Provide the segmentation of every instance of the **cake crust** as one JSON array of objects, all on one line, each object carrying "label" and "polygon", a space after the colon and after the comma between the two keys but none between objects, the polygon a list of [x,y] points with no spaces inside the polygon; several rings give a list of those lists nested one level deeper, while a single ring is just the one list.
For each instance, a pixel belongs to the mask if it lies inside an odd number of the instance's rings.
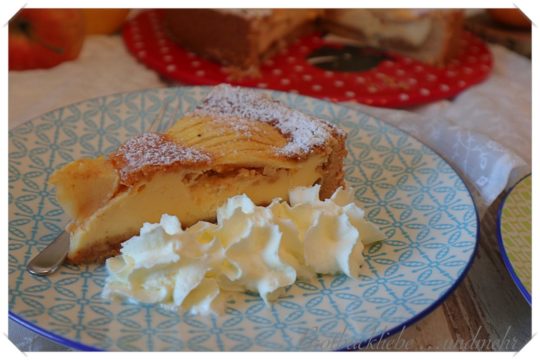
[{"label": "cake crust", "polygon": [[169,36],[175,41],[188,49],[212,60],[218,61],[228,67],[232,76],[239,77],[250,74],[256,76],[258,68],[264,60],[289,43],[300,36],[314,30],[314,21],[321,11],[314,9],[169,9],[164,12]]},{"label": "cake crust", "polygon": [[137,183],[146,178],[150,178],[155,172],[170,171],[180,167],[201,168],[209,165],[212,159],[211,155],[203,151],[184,146],[174,141],[170,136],[153,133],[145,133],[129,140],[119,147],[117,151],[111,154],[109,158],[113,166],[118,172],[121,184],[127,186],[132,186]]}]

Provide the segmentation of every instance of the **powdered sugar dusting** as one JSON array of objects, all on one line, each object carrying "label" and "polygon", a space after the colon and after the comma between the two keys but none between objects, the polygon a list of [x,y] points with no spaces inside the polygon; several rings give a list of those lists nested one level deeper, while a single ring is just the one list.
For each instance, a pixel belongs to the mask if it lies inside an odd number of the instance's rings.
[{"label": "powdered sugar dusting", "polygon": [[115,166],[119,171],[122,182],[133,182],[133,177],[138,177],[139,173],[146,175],[160,168],[169,167],[173,165],[182,164],[190,165],[200,163],[205,163],[210,161],[210,156],[202,151],[189,147],[182,146],[166,138],[165,136],[153,133],[145,133],[141,135],[131,139],[121,146],[111,157]]},{"label": "powdered sugar dusting", "polygon": [[275,151],[281,155],[292,157],[309,153],[313,148],[323,145],[330,137],[329,129],[334,128],[330,124],[290,108],[266,95],[248,89],[223,85],[219,85],[212,90],[204,102],[192,114],[202,116],[211,116],[222,121],[228,121],[233,126],[243,124],[241,120],[258,121],[269,123],[277,128],[282,134],[288,138],[288,143],[283,147],[279,148]]}]

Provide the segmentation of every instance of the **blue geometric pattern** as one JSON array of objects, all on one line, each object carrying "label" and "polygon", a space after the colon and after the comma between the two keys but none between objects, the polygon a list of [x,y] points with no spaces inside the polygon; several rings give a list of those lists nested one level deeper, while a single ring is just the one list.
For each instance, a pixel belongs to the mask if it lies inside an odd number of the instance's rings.
[{"label": "blue geometric pattern", "polygon": [[48,278],[33,277],[24,270],[27,262],[57,236],[68,220],[55,198],[55,190],[47,182],[54,170],[75,159],[109,153],[127,139],[144,131],[167,104],[165,117],[169,123],[198,104],[209,89],[200,87],[150,90],[107,96],[85,101],[50,112],[10,131],[9,136],[9,306],[11,313],[28,323],[69,341],[100,349],[134,351],[234,350],[331,350],[366,341],[390,329],[399,328],[435,304],[450,291],[463,274],[474,253],[478,225],[474,205],[467,189],[460,178],[444,160],[410,136],[376,119],[343,106],[291,94],[271,92],[272,96],[290,106],[337,124],[348,133],[346,166],[346,180],[369,219],[380,227],[387,239],[364,250],[366,259],[360,279],[355,280],[342,276],[320,276],[310,282],[299,281],[288,289],[285,296],[268,307],[255,294],[238,294],[228,299],[226,313],[220,316],[203,317],[169,311],[160,307],[107,301],[100,297],[106,274],[103,266],[65,266]]}]

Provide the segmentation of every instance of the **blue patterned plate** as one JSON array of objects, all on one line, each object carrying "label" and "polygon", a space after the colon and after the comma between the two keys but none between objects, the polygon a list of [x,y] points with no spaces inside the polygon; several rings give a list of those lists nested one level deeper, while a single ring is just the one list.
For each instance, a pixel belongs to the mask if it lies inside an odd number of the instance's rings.
[{"label": "blue patterned plate", "polygon": [[463,277],[473,257],[476,246],[478,223],[474,204],[464,183],[452,168],[431,150],[406,134],[372,117],[340,105],[286,93],[271,92],[272,96],[293,107],[335,123],[348,132],[346,168],[346,180],[369,218],[385,232],[387,239],[365,250],[366,263],[361,278],[356,280],[341,276],[321,276],[311,283],[299,282],[289,288],[284,298],[267,307],[259,297],[242,293],[228,302],[226,314],[218,317],[201,317],[168,311],[159,307],[106,301],[99,296],[107,273],[102,266],[64,266],[53,276],[42,278],[32,276],[24,270],[27,262],[57,236],[67,220],[46,180],[56,168],[82,156],[94,156],[114,150],[126,139],[144,131],[168,101],[175,101],[181,114],[190,111],[210,89],[200,87],[152,90],[106,96],[85,101],[50,112],[10,131],[9,138],[9,306],[11,318],[54,340],[79,349],[167,351],[175,350],[332,350],[369,342],[397,331],[431,311],[452,291]]}]

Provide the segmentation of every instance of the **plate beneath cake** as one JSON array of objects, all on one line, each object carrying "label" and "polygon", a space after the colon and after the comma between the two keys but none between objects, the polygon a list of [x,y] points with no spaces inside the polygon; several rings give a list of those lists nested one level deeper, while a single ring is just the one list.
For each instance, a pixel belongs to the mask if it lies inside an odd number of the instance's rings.
[{"label": "plate beneath cake", "polygon": [[270,350],[332,350],[355,347],[401,330],[437,307],[459,283],[472,262],[477,242],[478,222],[475,207],[468,190],[456,172],[439,156],[415,139],[375,118],[343,106],[294,94],[268,91],[273,97],[292,107],[334,123],[347,132],[346,183],[353,189],[358,205],[365,209],[368,219],[378,225],[388,239],[365,249],[366,262],[360,279],[351,279],[345,276],[321,276],[311,282],[298,282],[289,288],[284,297],[267,307],[258,295],[239,294],[228,301],[226,313],[220,316],[203,317],[168,311],[158,306],[106,301],[100,295],[107,275],[103,266],[63,266],[51,277],[35,277],[26,272],[26,263],[60,233],[67,219],[55,199],[54,190],[46,183],[52,172],[63,164],[84,156],[92,157],[115,150],[123,141],[145,130],[166,104],[176,104],[164,116],[171,120],[194,108],[210,90],[206,86],[150,90],[113,95],[87,100],[49,112],[9,131],[9,317],[53,340],[77,349],[121,351]]},{"label": "plate beneath cake", "polygon": [[223,66],[200,57],[179,46],[168,37],[160,10],[149,10],[141,13],[126,23],[123,29],[123,38],[128,50],[142,63],[169,79],[188,85],[214,85],[226,82],[236,85],[292,92],[332,101],[352,101],[374,106],[400,108],[424,104],[456,96],[467,88],[486,79],[493,67],[491,51],[481,40],[467,32],[463,33],[461,54],[444,67],[431,66],[407,57],[383,52],[377,49],[347,45],[335,38],[324,38],[318,33],[301,38],[263,64],[260,69],[261,77],[237,79],[231,76]]},{"label": "plate beneath cake", "polygon": [[532,176],[528,175],[516,184],[507,194],[500,205],[497,220],[498,240],[502,258],[514,282],[529,304],[531,304],[532,264],[532,192]]}]

